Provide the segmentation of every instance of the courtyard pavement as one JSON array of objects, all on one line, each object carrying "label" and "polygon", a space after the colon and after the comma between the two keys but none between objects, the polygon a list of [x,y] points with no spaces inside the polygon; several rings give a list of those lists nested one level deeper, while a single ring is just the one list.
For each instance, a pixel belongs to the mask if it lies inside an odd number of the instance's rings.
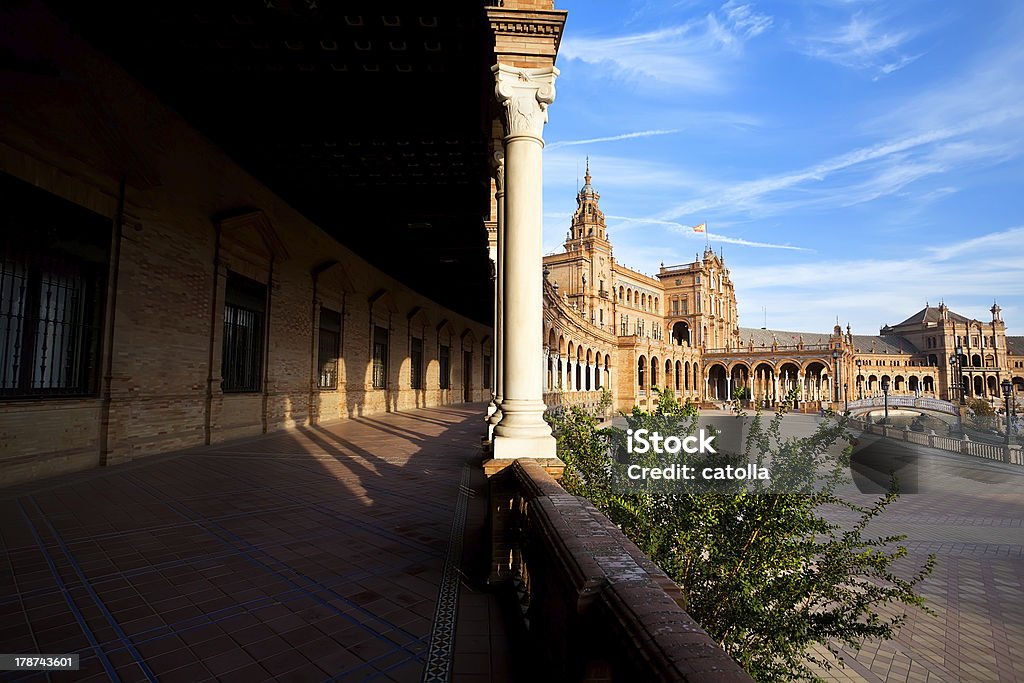
[{"label": "courtyard pavement", "polygon": [[[921,566],[932,553],[938,558],[934,572],[918,587],[933,615],[917,609],[886,611],[890,615],[904,613],[907,621],[894,640],[866,645],[857,653],[846,653],[846,669],[831,671],[827,677],[839,681],[967,681],[984,683],[1024,681],[1024,468],[933,449],[921,449],[919,477],[920,493],[901,496],[867,529],[877,535],[903,534],[908,554],[902,567]],[[845,496],[866,504],[872,497],[847,491]]]},{"label": "courtyard pavement", "polygon": [[[363,418],[142,459],[132,464],[73,474],[0,490],[0,653],[80,654],[82,671],[58,673],[0,672],[0,680],[241,681],[496,681],[529,679],[528,658],[515,657],[517,626],[482,584],[487,568],[486,487],[479,465],[482,406],[459,406]],[[878,534],[906,533],[910,565],[937,554],[937,569],[920,588],[935,616],[913,609],[897,638],[846,655],[847,667],[822,674],[840,681],[1024,681],[1024,469],[935,450],[921,462],[921,493],[901,497],[871,529]]]},{"label": "courtyard pavement", "polygon": [[127,465],[93,470],[0,490],[0,653],[80,654],[81,671],[60,673],[0,672],[0,680],[241,681],[381,681],[508,680],[510,637],[494,598],[482,590],[478,578],[486,575],[485,537],[486,487],[479,464],[483,405],[428,409],[359,419],[147,458]]}]

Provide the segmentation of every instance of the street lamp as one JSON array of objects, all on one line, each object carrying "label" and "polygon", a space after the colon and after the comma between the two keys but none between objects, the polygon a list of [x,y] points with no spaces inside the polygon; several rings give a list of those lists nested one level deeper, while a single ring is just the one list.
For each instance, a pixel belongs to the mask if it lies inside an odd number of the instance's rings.
[{"label": "street lamp", "polygon": [[949,359],[950,367],[950,381],[949,385],[950,395],[950,401],[956,401],[956,384],[954,383],[959,374],[957,371],[957,358],[955,355],[951,355]]},{"label": "street lamp", "polygon": [[849,412],[848,405],[848,383],[844,382],[843,386],[844,408],[844,412]]},{"label": "street lamp", "polygon": [[956,347],[956,389],[961,397],[961,405],[967,402],[967,398],[964,394],[964,347],[957,344]]},{"label": "street lamp", "polygon": [[[966,401],[964,397],[964,371],[962,370],[961,357],[964,353],[964,346],[957,346],[955,355],[949,356],[949,372],[953,374],[952,379],[956,381],[949,383],[949,391],[952,392],[958,391],[962,406]],[[948,400],[956,400],[955,395],[951,395]]]},{"label": "street lamp", "polygon": [[882,382],[882,390],[884,397],[884,419],[887,425],[888,423],[888,400],[889,382],[888,378],[884,378]]},{"label": "street lamp", "polygon": [[832,351],[832,357],[834,361],[834,365],[835,369],[834,374],[834,399],[836,403],[838,403],[839,397],[839,385],[838,381],[839,377],[838,364],[839,352],[837,348]]},{"label": "street lamp", "polygon": [[863,399],[863,384],[861,372],[862,360],[858,358],[856,362],[857,370],[857,375],[858,375],[856,380],[858,389],[858,398]]},{"label": "street lamp", "polygon": [[1011,442],[1010,405],[1010,400],[1013,386],[1011,381],[1008,379],[1004,379],[1001,384],[1002,391],[1005,401],[1005,417],[1006,421],[1005,438],[1006,445],[1009,446]]}]

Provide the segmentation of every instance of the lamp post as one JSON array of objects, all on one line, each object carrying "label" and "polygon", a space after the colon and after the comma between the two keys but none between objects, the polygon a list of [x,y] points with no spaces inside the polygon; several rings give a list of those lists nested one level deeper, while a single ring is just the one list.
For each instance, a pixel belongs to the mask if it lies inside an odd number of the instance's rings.
[{"label": "lamp post", "polygon": [[950,394],[949,398],[951,402],[956,401],[955,382],[957,375],[956,369],[957,359],[955,355],[951,355],[949,358],[950,370],[949,392]]},{"label": "lamp post", "polygon": [[844,412],[849,412],[848,405],[848,383],[844,382],[843,386],[844,408]]},{"label": "lamp post", "polygon": [[858,389],[858,398],[863,400],[863,384],[861,372],[862,360],[858,359],[856,362],[857,370],[857,375],[858,375],[856,380]]},{"label": "lamp post", "polygon": [[965,393],[962,378],[962,369],[963,347],[958,345],[955,350],[957,362],[956,382],[958,387],[959,401],[962,405],[966,403],[965,397]]},{"label": "lamp post", "polygon": [[832,356],[834,363],[834,379],[833,383],[834,387],[834,401],[838,404],[839,398],[839,377],[838,364],[839,352],[837,348],[832,351]]},{"label": "lamp post", "polygon": [[1002,391],[1005,401],[1005,441],[1008,448],[1011,443],[1011,425],[1010,402],[1012,387],[1012,382],[1008,379],[1004,379],[1001,384]]},{"label": "lamp post", "polygon": [[889,382],[888,378],[883,379],[881,387],[884,397],[884,419],[887,425],[888,421],[888,400]]}]

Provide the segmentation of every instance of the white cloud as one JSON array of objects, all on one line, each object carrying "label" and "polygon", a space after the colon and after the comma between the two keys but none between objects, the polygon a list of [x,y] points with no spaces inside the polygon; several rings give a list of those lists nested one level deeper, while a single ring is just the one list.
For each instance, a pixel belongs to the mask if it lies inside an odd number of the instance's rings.
[{"label": "white cloud", "polygon": [[562,147],[584,145],[625,140],[648,137],[673,134],[678,132],[678,130],[646,130],[610,136],[578,140],[557,141],[546,144],[546,150],[550,150]]},{"label": "white cloud", "polygon": [[561,59],[576,60],[600,67],[610,67],[613,75],[643,87],[657,88],[667,85],[680,89],[698,92],[720,92],[730,88],[729,68],[745,42],[767,31],[773,25],[772,17],[756,12],[752,3],[741,3],[731,0],[723,5],[718,13],[710,13],[702,18],[656,30],[619,36],[603,37],[566,35],[558,52]]},{"label": "white cloud", "polygon": [[887,75],[906,67],[922,55],[904,55],[899,50],[915,37],[914,32],[906,30],[887,30],[880,19],[866,16],[859,11],[839,28],[808,38],[804,47],[805,54],[850,68],[875,71],[880,75]]},{"label": "white cloud", "polygon": [[[959,313],[984,320],[994,298],[1004,308],[1004,320],[1020,326],[1020,319],[1012,319],[1005,311],[1018,310],[1024,315],[1024,227],[1019,226],[924,250],[914,250],[906,256],[886,259],[825,259],[786,266],[748,264],[736,276],[741,323],[746,326],[760,326],[762,307],[768,307],[770,327],[811,331],[829,329],[836,314],[852,323],[855,333],[872,334],[883,324],[895,324],[919,310],[928,302],[935,306],[941,298]],[[828,282],[857,283],[853,288],[823,286]]]},{"label": "white cloud", "polygon": [[756,13],[752,3],[741,3],[737,0],[729,0],[721,8],[735,32],[745,38],[752,38],[768,30],[773,24],[772,16]]},{"label": "white cloud", "polygon": [[[798,251],[814,251],[808,248],[786,244],[768,243],[727,236],[712,232],[702,233],[694,232],[693,227],[681,224],[677,222],[646,218],[618,216],[610,216],[606,215],[606,219],[618,220],[633,226],[652,225],[664,226],[676,234],[696,240],[740,245],[758,248],[776,249]],[[614,226],[617,231],[622,231],[623,225]],[[609,224],[609,231],[613,226]]]},{"label": "white cloud", "polygon": [[[996,111],[981,113],[957,123],[941,121],[941,127],[929,130],[909,132],[905,135],[855,149],[802,169],[740,182],[706,181],[703,193],[674,206],[658,215],[662,219],[672,219],[723,208],[733,211],[755,212],[764,215],[793,210],[798,207],[842,207],[863,203],[898,192],[911,183],[928,176],[963,170],[971,164],[993,165],[1015,157],[1024,151],[1019,144],[1009,144],[1004,140],[985,142],[968,139],[969,135],[1002,128],[1007,124],[1024,122],[1024,107],[1017,109],[1007,107]],[[773,199],[785,191],[802,189],[799,198]]]}]

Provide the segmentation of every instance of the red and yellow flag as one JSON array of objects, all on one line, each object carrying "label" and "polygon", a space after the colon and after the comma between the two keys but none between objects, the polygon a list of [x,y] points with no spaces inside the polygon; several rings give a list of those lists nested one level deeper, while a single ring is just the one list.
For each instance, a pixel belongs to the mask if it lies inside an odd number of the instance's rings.
[{"label": "red and yellow flag", "polygon": [[702,223],[696,226],[693,226],[693,231],[697,233],[705,233],[706,231],[706,223]]}]

